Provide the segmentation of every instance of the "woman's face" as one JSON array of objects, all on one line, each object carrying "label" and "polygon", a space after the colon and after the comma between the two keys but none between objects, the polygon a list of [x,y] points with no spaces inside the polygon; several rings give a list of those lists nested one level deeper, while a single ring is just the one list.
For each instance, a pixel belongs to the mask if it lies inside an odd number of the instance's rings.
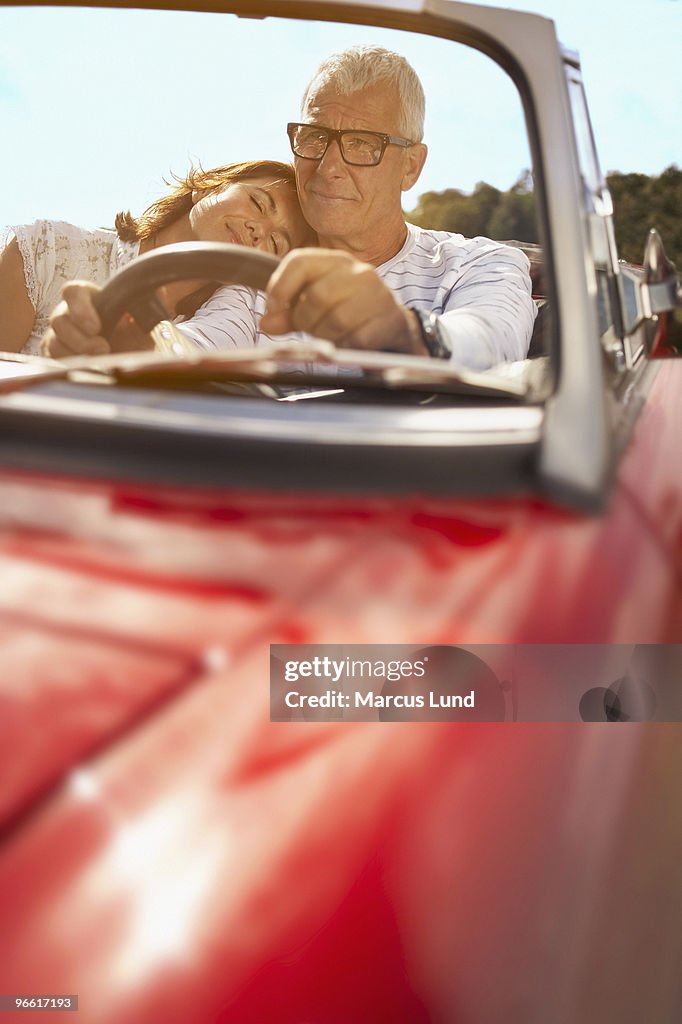
[{"label": "woman's face", "polygon": [[295,190],[292,185],[263,177],[232,183],[216,194],[199,193],[189,214],[191,228],[195,238],[200,241],[223,242],[257,248],[281,256],[285,255],[290,249],[311,243],[313,236],[301,213]]}]

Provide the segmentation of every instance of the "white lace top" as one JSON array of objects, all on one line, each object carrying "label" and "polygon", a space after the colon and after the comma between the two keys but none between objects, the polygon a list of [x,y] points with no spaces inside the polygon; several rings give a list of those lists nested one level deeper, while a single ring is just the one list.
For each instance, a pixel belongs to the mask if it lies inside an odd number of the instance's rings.
[{"label": "white lace top", "polygon": [[31,336],[21,351],[27,354],[38,354],[42,335],[47,327],[49,315],[60,300],[63,285],[71,279],[87,280],[102,285],[119,269],[138,255],[139,243],[122,242],[113,230],[103,229],[88,230],[60,221],[38,220],[32,224],[11,226],[3,230],[0,240],[0,250],[16,237],[23,261],[27,292],[36,314]]}]

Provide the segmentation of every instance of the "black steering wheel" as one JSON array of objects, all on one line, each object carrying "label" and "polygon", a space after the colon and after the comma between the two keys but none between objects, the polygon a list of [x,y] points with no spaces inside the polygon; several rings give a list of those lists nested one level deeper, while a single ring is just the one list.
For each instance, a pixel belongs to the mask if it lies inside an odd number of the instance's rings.
[{"label": "black steering wheel", "polygon": [[131,314],[141,329],[148,332],[160,322],[172,318],[154,291],[160,286],[186,279],[203,279],[224,284],[238,284],[259,290],[264,289],[279,262],[278,258],[256,249],[228,244],[203,242],[186,242],[162,247],[137,258],[117,272],[104,286],[95,298],[95,305],[102,322],[102,334],[108,339],[121,316],[126,312]]}]

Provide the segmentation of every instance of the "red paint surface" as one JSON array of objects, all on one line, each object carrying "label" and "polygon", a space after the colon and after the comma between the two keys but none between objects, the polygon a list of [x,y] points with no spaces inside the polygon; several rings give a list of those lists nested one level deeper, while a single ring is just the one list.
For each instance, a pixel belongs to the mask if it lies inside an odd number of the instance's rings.
[{"label": "red paint surface", "polygon": [[[611,901],[613,876],[645,896],[660,931],[674,933],[670,895],[622,868],[644,857],[626,813],[634,793],[654,835],[661,826],[648,789],[664,794],[670,766],[652,756],[645,730],[572,727],[269,723],[267,680],[269,643],[649,643],[679,641],[682,486],[679,473],[680,363],[663,365],[622,464],[608,513],[590,518],[532,501],[369,500],[185,491],[4,475],[0,479],[0,735],[0,807],[12,828],[0,856],[0,991],[80,992],[82,1021],[145,1024],[154,1021],[400,1022],[534,1019],[533,992],[514,988],[528,958],[541,965],[538,994],[581,992],[588,1006],[592,966],[577,950],[588,950],[609,980],[610,960],[602,959],[600,921],[625,912]],[[648,970],[654,988],[669,996],[672,984],[659,963]],[[623,981],[613,978],[614,1000]]]}]

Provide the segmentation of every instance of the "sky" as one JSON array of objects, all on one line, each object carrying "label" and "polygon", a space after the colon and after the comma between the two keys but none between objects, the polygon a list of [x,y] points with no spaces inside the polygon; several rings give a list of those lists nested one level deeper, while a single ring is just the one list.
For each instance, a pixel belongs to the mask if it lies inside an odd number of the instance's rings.
[{"label": "sky", "polygon": [[[377,42],[405,53],[423,80],[427,98],[426,138],[430,155],[420,182],[404,199],[405,210],[413,208],[421,192],[457,187],[470,192],[481,179],[506,190],[530,163],[521,105],[512,82],[490,59],[449,41],[347,26],[238,19],[217,14],[149,11],[0,7],[0,224],[25,223],[41,217],[67,220],[87,227],[110,226],[118,209],[139,211],[164,191],[163,179],[197,161],[206,167],[242,159],[263,157],[291,159],[283,125],[297,119],[302,88],[321,56],[356,42]],[[532,10],[555,20],[561,41],[580,52],[602,169],[658,173],[672,163],[682,164],[682,0],[531,0],[521,4],[492,4]]]}]

